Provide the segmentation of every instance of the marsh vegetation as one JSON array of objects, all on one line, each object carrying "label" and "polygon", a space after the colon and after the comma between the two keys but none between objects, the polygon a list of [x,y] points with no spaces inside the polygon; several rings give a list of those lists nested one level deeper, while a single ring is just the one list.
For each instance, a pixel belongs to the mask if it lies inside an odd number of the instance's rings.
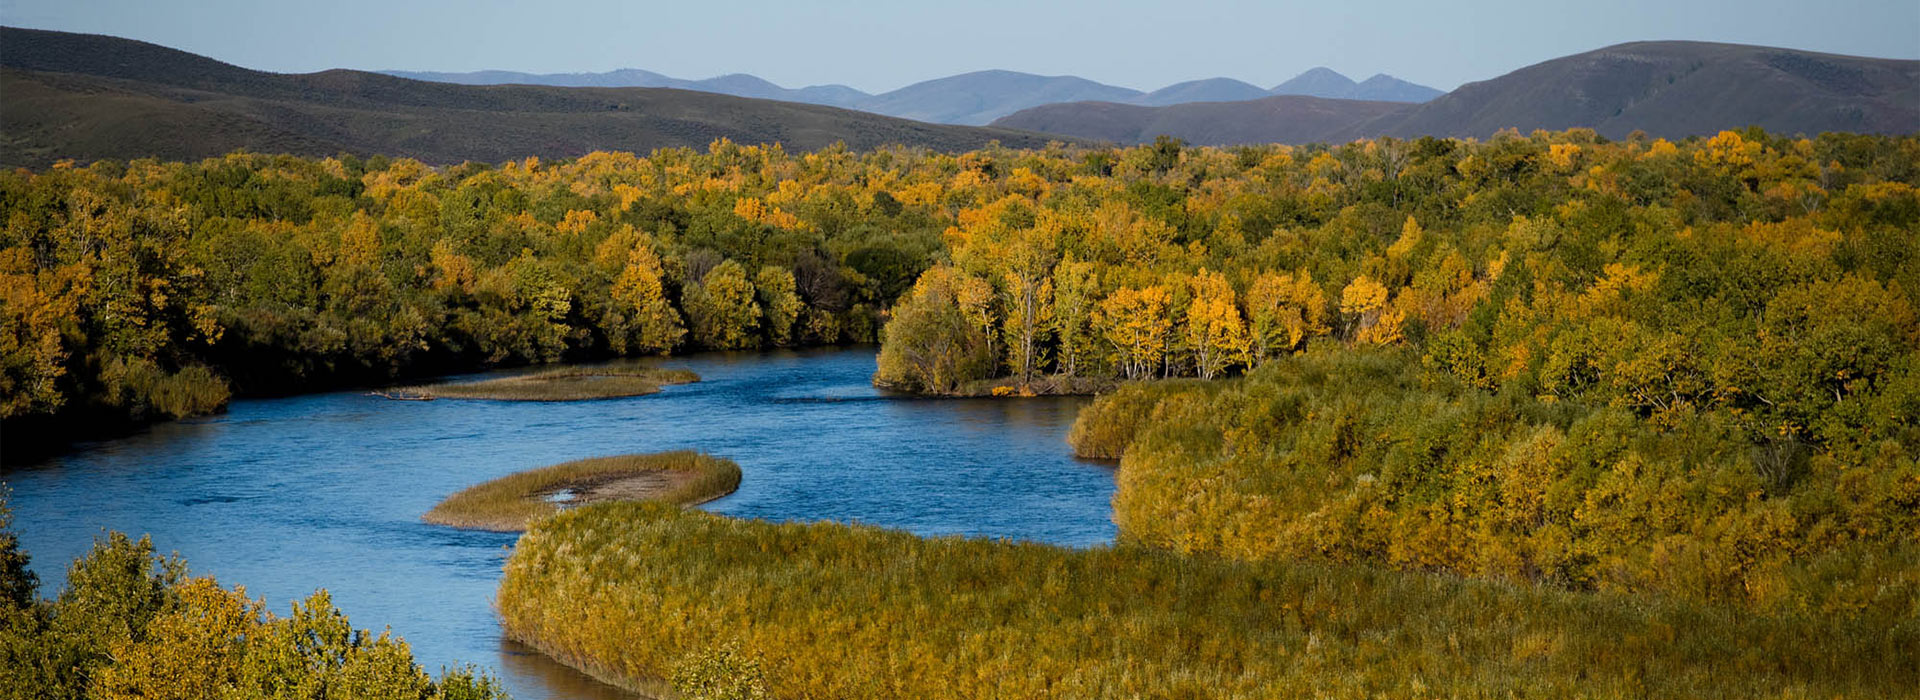
[{"label": "marsh vegetation", "polygon": [[736,462],[689,451],[583,459],[520,472],[469,487],[446,498],[422,517],[427,522],[455,527],[501,531],[523,531],[529,523],[572,507],[598,502],[647,500],[683,506],[695,505],[732,493],[740,484],[741,472]]},{"label": "marsh vegetation", "polygon": [[468,399],[518,401],[571,401],[631,397],[657,393],[662,386],[698,382],[698,375],[686,369],[643,367],[568,367],[534,372],[515,376],[468,382],[452,382],[401,388],[386,393],[390,398],[409,399]]},{"label": "marsh vegetation", "polygon": [[[1761,615],[1676,601],[1567,591],[1326,562],[1245,562],[1135,547],[1071,550],[1035,544],[956,538],[923,538],[873,527],[736,520],[654,504],[605,504],[576,509],[532,526],[508,563],[497,602],[507,633],[600,677],[641,690],[713,665],[714,655],[738,660],[734,667],[762,677],[769,697],[893,698],[1334,697],[1429,696],[1444,697],[1745,698],[1785,693],[1805,697],[1900,697],[1920,680],[1911,661],[1919,638],[1910,624],[1889,629],[1824,615]],[[630,643],[639,630],[648,643]]]}]

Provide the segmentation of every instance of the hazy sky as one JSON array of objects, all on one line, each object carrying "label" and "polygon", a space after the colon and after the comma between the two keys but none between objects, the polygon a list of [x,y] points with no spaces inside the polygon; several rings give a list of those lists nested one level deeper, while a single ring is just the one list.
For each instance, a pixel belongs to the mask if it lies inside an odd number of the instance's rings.
[{"label": "hazy sky", "polygon": [[642,68],[689,79],[745,71],[790,87],[838,81],[873,93],[956,73],[993,68],[1048,74],[1071,74],[1142,90],[1190,79],[1225,75],[1267,88],[1312,66],[1325,65],[1360,80],[1380,71],[1445,90],[1543,60],[1635,39],[1687,39],[1759,44],[1868,56],[1920,59],[1920,0],[1590,0],[1574,2],[1386,0],[1279,2],[1102,0],[1089,2],[864,0],[686,0],[668,3],[579,0],[536,2],[463,0],[0,0],[0,24],[134,37],[256,69],[297,72],[334,68],[464,71],[482,69],[558,72]]}]

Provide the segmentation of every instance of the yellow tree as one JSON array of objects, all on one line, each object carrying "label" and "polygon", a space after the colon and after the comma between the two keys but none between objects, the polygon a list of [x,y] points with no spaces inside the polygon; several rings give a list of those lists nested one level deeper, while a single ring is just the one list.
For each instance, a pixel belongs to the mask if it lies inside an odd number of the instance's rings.
[{"label": "yellow tree", "polygon": [[669,351],[678,344],[686,332],[679,314],[667,300],[661,278],[661,263],[649,246],[641,245],[630,250],[628,261],[615,281],[611,293],[622,320],[618,329],[609,329],[609,339],[616,353],[649,353]]},{"label": "yellow tree", "polygon": [[1008,241],[999,257],[1003,287],[1004,316],[1003,331],[1007,345],[1009,369],[1019,376],[1023,386],[1030,382],[1033,374],[1046,360],[1044,343],[1053,330],[1053,305],[1054,287],[1050,278],[1056,259],[1055,251],[1058,228],[1052,217],[1043,215],[1039,226],[1009,232]]},{"label": "yellow tree", "polygon": [[1237,306],[1235,293],[1225,276],[1202,268],[1192,281],[1192,300],[1189,306],[1186,321],[1187,342],[1194,355],[1197,373],[1204,379],[1212,379],[1236,363],[1244,363],[1249,350],[1246,328]]},{"label": "yellow tree", "polygon": [[1123,287],[1102,301],[1096,313],[1096,323],[1105,339],[1113,346],[1122,374],[1130,379],[1149,378],[1160,365],[1172,334],[1172,320],[1169,312],[1172,300],[1171,290],[1157,285],[1139,289]]},{"label": "yellow tree", "polygon": [[1251,329],[1249,333],[1251,360],[1255,365],[1276,354],[1294,351],[1309,337],[1326,334],[1329,330],[1325,317],[1327,306],[1323,291],[1312,279],[1310,273],[1304,269],[1295,274],[1264,274],[1255,279],[1248,291],[1246,302]]},{"label": "yellow tree", "polygon": [[1364,344],[1387,344],[1399,341],[1403,311],[1388,308],[1389,293],[1386,287],[1366,276],[1359,276],[1343,290],[1341,301],[1341,312],[1347,316],[1354,342]]},{"label": "yellow tree", "polygon": [[1071,376],[1078,372],[1083,363],[1092,362],[1097,351],[1098,340],[1093,329],[1093,322],[1099,290],[1099,278],[1094,264],[1069,257],[1056,266],[1053,279],[1054,301],[1054,322],[1058,339],[1058,368],[1061,373]]}]

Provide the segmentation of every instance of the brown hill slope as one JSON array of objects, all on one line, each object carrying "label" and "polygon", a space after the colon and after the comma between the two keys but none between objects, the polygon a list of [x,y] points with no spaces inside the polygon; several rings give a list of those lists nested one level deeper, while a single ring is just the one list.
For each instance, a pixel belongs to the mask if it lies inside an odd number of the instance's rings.
[{"label": "brown hill slope", "polygon": [[1766,47],[1698,42],[1662,41],[1623,44],[1543,62],[1489,80],[1467,84],[1404,115],[1385,117],[1340,134],[1344,137],[1383,134],[1408,137],[1426,135],[1484,137],[1509,126],[1521,130],[1591,127],[1607,137],[1620,138],[1637,129],[1658,137],[1675,138],[1755,125],[1780,133],[1860,132],[1905,133],[1920,131],[1920,61],[1865,58]]},{"label": "brown hill slope", "polygon": [[1403,103],[1359,101],[1288,95],[1246,101],[1189,103],[1155,107],[1099,102],[1052,104],[1026,109],[993,122],[992,126],[1067,135],[1080,138],[1130,144],[1150,141],[1159,135],[1170,135],[1196,145],[1229,145],[1255,143],[1299,143],[1323,141],[1353,125],[1408,111],[1411,106]]},{"label": "brown hill slope", "polygon": [[1912,133],[1920,130],[1920,61],[1865,58],[1754,46],[1671,41],[1630,43],[1547,61],[1489,80],[1473,83],[1421,105],[1322,99],[1315,103],[1275,102],[1284,98],[1152,108],[1093,103],[1045,105],[1009,115],[992,125],[1128,143],[1168,134],[1199,144],[1336,141],[1375,136],[1488,136],[1509,126],[1523,131],[1588,127],[1615,139],[1639,129],[1657,137],[1677,138],[1757,125],[1778,133]]},{"label": "brown hill slope", "polygon": [[198,159],[240,148],[311,155],[345,152],[407,156],[431,162],[498,161],[527,156],[570,157],[596,149],[644,152],[658,147],[703,146],[718,138],[812,150],[840,140],[857,149],[899,144],[947,150],[974,149],[996,139],[1015,148],[1041,146],[1054,137],[1006,130],[928,124],[841,109],[669,89],[458,85],[415,81],[372,73],[338,70],[307,74],[277,74],[254,71],[142,42],[92,35],[0,27],[0,161],[0,165],[44,165],[55,159],[138,158]]}]

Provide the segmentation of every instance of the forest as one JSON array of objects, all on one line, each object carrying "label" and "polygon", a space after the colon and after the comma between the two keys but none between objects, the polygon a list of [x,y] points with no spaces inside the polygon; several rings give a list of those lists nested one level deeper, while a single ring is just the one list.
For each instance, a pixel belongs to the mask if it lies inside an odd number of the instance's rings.
[{"label": "forest", "polygon": [[[968,658],[1064,698],[1135,692],[1180,697],[1206,686],[1129,686],[1140,677],[1210,679],[1245,693],[1569,694],[1584,667],[1604,669],[1594,696],[1750,694],[1876,695],[1911,686],[1920,590],[1920,136],[1782,136],[1751,129],[1674,142],[1576,129],[1474,140],[1382,138],[1335,145],[1190,148],[1170,138],[1131,148],[815,151],[744,145],[441,167],[385,158],[310,159],[241,153],[200,163],[102,162],[0,174],[0,409],[10,447],[50,426],[130,424],[218,411],[231,397],[394,382],[467,369],[693,351],[879,342],[875,384],[921,395],[1002,397],[1099,391],[1070,438],[1079,455],[1118,460],[1112,551],[923,540],[850,526],[741,523],[644,507],[590,506],[535,527],[513,557],[499,603],[509,631],[565,660],[619,678],[703,673],[752,657],[778,696],[925,695],[945,658]],[[854,634],[872,618],[948,621],[914,656],[863,637],[820,644],[820,629]],[[620,529],[664,544],[591,571],[565,555]],[[1335,652],[1352,667],[1254,669],[1250,649]],[[618,619],[658,631],[662,646],[641,659],[597,642],[631,633]],[[1196,604],[1145,606],[1099,630],[1068,624],[1086,611],[1119,611],[1149,595]],[[1700,674],[1736,648],[1756,685],[1716,685]],[[894,674],[900,688],[853,687],[819,669],[844,666]],[[1569,629],[1478,628],[1481,613],[1511,621],[1568,613]],[[1010,660],[1037,639],[1066,640],[1059,666]],[[1364,617],[1373,609],[1437,612],[1414,632]],[[690,537],[713,549],[713,560],[659,559]],[[712,610],[758,617],[746,630],[703,626]],[[1262,637],[1259,615],[1293,616],[1288,637]],[[844,596],[809,599],[783,589],[794,581]],[[643,574],[668,587],[644,594],[621,582]],[[959,621],[976,613],[1009,626],[976,630]],[[940,603],[932,580],[974,597]],[[1455,666],[1462,644],[1487,665]],[[1435,608],[1459,594],[1483,609]]]}]

